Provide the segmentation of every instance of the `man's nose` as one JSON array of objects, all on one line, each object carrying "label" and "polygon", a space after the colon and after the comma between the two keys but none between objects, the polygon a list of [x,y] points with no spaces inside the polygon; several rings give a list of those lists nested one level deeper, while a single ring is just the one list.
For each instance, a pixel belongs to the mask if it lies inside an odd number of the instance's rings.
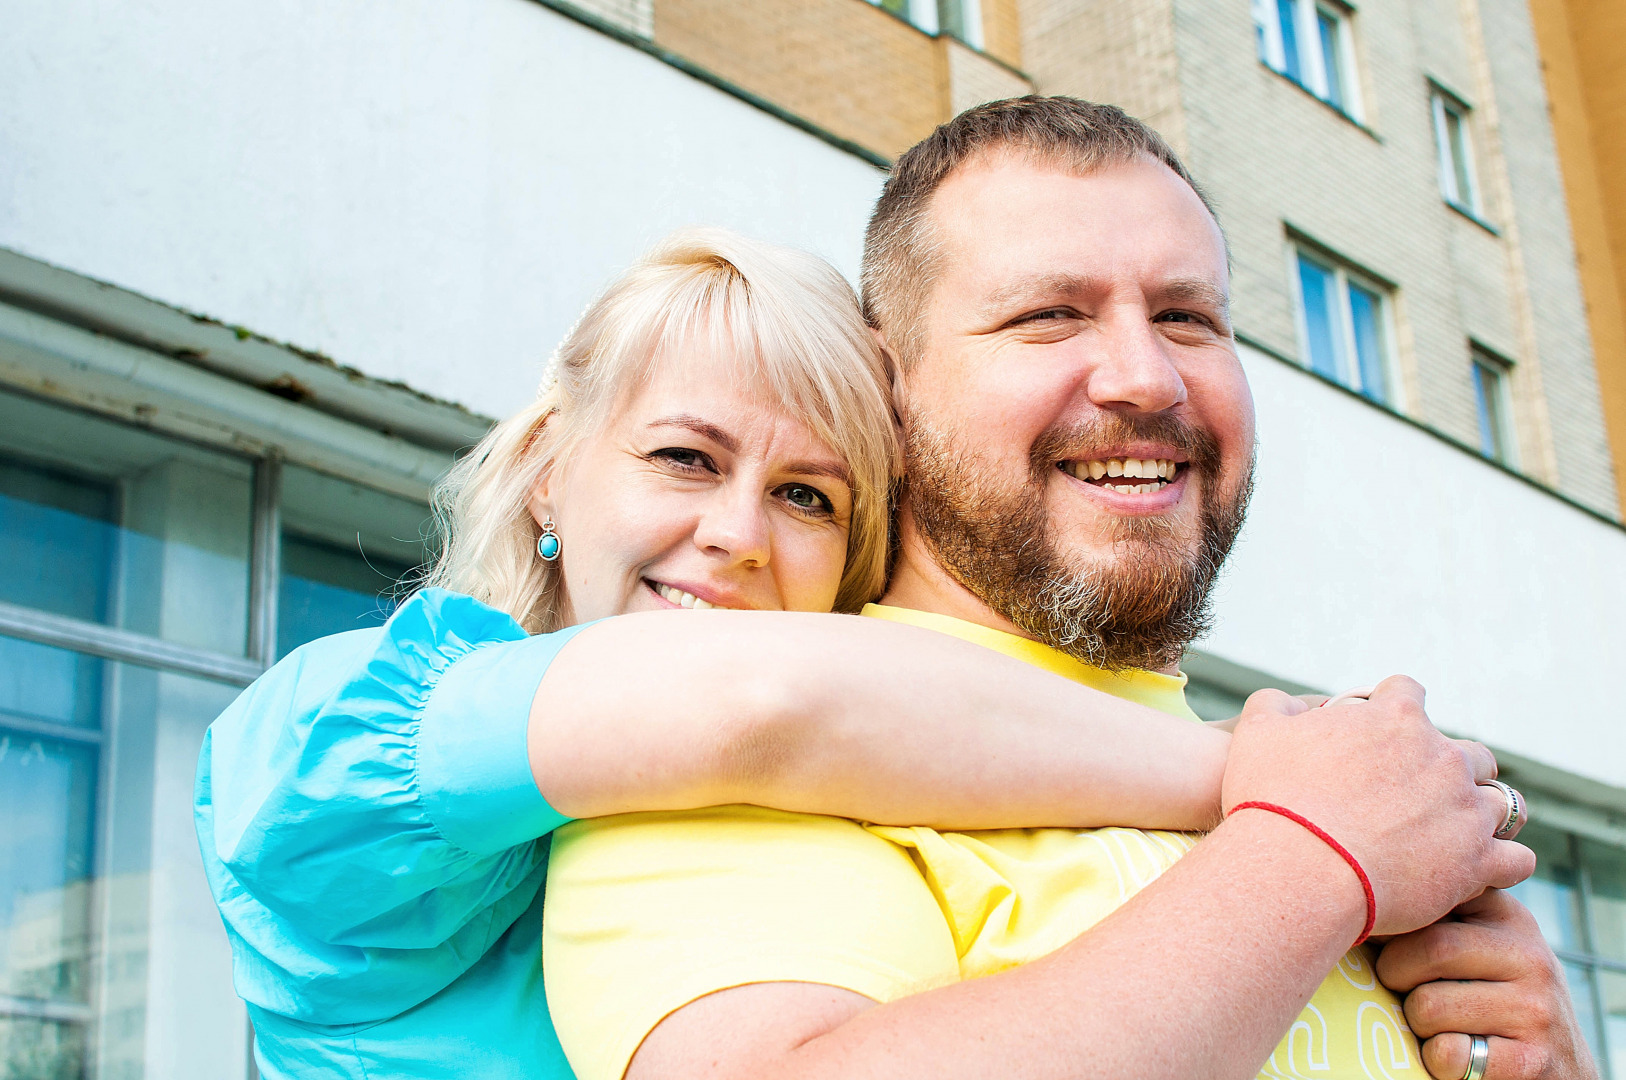
[{"label": "man's nose", "polygon": [[698,522],[694,536],[694,544],[709,555],[723,558],[731,565],[762,567],[768,564],[771,551],[770,529],[762,498],[742,485],[728,485],[716,493]]},{"label": "man's nose", "polygon": [[1162,412],[1184,402],[1187,395],[1183,379],[1168,355],[1164,339],[1142,314],[1113,320],[1097,338],[1088,376],[1087,390],[1090,401],[1098,407],[1151,413]]}]

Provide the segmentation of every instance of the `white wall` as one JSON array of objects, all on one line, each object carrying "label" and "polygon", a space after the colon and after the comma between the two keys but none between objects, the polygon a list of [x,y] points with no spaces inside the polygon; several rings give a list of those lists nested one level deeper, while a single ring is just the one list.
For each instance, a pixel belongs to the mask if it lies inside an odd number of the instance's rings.
[{"label": "white wall", "polygon": [[527,0],[402,0],[386,4],[313,0],[0,0],[0,246],[265,334],[497,417],[530,398],[541,363],[593,293],[652,240],[680,224],[719,224],[820,252],[855,280],[863,224],[882,178],[876,168],[652,58]]},{"label": "white wall", "polygon": [[1259,415],[1259,468],[1255,503],[1219,594],[1220,622],[1203,649],[1231,661],[1328,690],[1347,688],[1399,672],[1418,678],[1429,690],[1430,715],[1445,729],[1615,787],[1626,787],[1626,714],[1617,684],[1626,648],[1626,532],[1561,502],[1424,432],[1273,358],[1243,349]]}]

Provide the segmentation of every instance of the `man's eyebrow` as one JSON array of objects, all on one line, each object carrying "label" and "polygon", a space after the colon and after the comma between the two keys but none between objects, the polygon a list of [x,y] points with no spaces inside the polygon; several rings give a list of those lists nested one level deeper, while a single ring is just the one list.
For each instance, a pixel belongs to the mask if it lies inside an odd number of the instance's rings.
[{"label": "man's eyebrow", "polygon": [[1167,302],[1185,302],[1205,304],[1223,311],[1228,311],[1229,297],[1225,291],[1210,281],[1198,278],[1172,280],[1163,284],[1154,291],[1154,295]]},{"label": "man's eyebrow", "polygon": [[676,414],[651,421],[647,426],[651,428],[666,427],[678,427],[694,432],[714,442],[730,453],[736,453],[739,447],[738,440],[727,431],[718,425],[692,414]]},{"label": "man's eyebrow", "polygon": [[1036,302],[1093,291],[1099,284],[1096,278],[1068,273],[1046,273],[1017,279],[1000,287],[986,297],[980,306],[982,313],[988,317],[999,317],[1014,303],[1026,301]]}]

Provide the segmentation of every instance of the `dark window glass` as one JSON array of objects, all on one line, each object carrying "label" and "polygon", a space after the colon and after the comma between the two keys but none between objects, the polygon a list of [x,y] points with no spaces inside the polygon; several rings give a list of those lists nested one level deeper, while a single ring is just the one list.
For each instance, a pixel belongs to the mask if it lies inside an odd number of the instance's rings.
[{"label": "dark window glass", "polygon": [[392,563],[364,553],[284,533],[282,550],[283,570],[279,588],[278,655],[285,655],[300,645],[326,635],[382,624],[395,607],[395,587],[413,568],[410,564]]}]

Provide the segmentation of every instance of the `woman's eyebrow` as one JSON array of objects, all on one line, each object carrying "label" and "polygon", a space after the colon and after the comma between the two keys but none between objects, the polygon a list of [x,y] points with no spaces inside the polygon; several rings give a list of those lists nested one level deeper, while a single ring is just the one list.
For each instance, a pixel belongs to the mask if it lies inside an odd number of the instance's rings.
[{"label": "woman's eyebrow", "polygon": [[739,441],[723,428],[711,422],[690,414],[678,414],[653,420],[648,424],[648,428],[669,427],[677,427],[692,431],[714,442],[730,453],[738,453]]},{"label": "woman's eyebrow", "polygon": [[835,480],[850,488],[851,484],[850,472],[843,464],[826,461],[799,461],[788,463],[782,467],[784,472],[800,476],[818,476]]}]

